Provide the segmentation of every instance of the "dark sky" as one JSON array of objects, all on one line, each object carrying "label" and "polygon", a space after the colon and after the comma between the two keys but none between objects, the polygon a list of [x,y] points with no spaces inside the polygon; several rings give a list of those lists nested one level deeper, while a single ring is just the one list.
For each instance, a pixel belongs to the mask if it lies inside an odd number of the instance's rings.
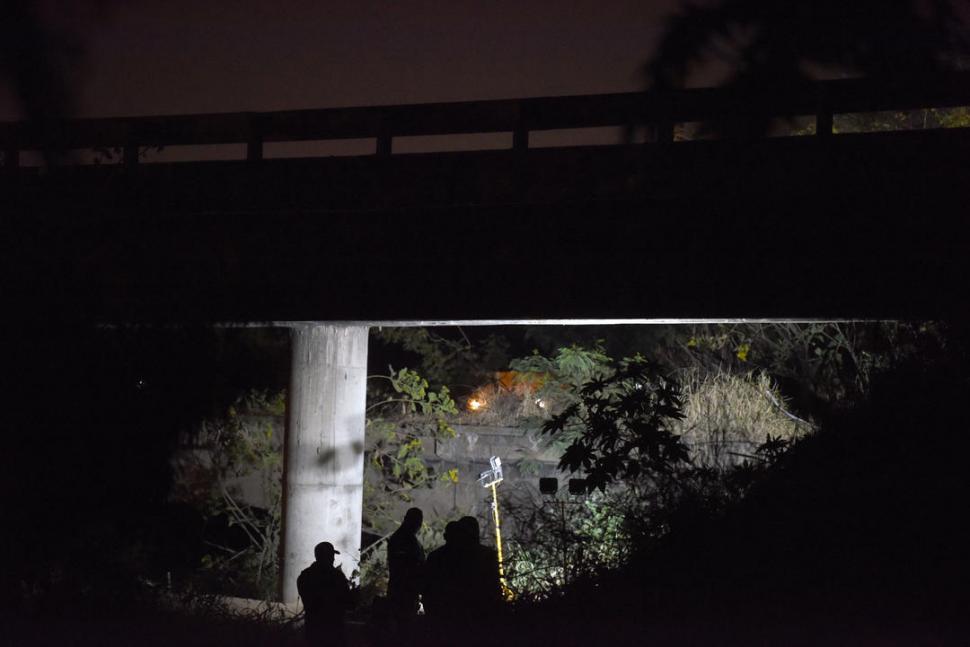
[{"label": "dark sky", "polygon": [[[628,91],[642,88],[641,69],[677,0],[550,1],[546,0],[407,0],[383,2],[355,0],[286,0],[275,2],[252,0],[145,0],[101,3],[97,11],[64,1],[46,0],[52,20],[75,33],[80,49],[73,72],[77,115],[102,116],[260,110]],[[0,93],[0,120],[18,117],[6,87]]]}]

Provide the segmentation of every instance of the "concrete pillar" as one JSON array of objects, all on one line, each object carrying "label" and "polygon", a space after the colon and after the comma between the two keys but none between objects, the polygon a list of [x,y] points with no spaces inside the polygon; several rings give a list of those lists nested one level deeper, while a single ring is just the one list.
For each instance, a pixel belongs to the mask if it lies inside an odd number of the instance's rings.
[{"label": "concrete pillar", "polygon": [[340,553],[337,561],[348,577],[357,566],[360,552],[366,394],[367,326],[304,325],[291,330],[292,358],[284,448],[282,598],[287,603],[297,601],[296,580],[300,572],[313,562],[313,546],[322,541],[330,541]]}]

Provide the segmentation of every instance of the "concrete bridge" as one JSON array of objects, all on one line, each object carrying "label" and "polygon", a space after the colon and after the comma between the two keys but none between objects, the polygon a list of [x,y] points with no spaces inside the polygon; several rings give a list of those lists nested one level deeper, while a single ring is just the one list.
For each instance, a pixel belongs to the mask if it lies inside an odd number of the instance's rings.
[{"label": "concrete bridge", "polygon": [[[833,135],[834,114],[970,105],[968,77],[954,76],[906,84],[862,80],[826,82],[756,96],[715,89],[307,111],[79,120],[53,124],[0,124],[4,300],[24,315],[67,326],[126,322],[288,326],[292,331],[292,372],[286,441],[283,600],[295,599],[295,576],[311,559],[313,543],[329,538],[351,562],[359,550],[367,330],[376,325],[674,321],[688,319],[963,318],[966,278],[970,265],[963,213],[970,197],[970,128]],[[270,158],[269,149],[322,140],[353,140],[371,147],[368,155]],[[816,122],[814,136],[757,137],[739,128],[751,117],[807,116]],[[236,145],[239,158],[145,163],[144,147]],[[675,142],[676,124],[724,120],[732,137]],[[576,142],[577,130],[615,128],[603,145],[537,146],[543,134],[570,131],[560,143]],[[406,137],[443,137],[449,152],[402,153],[395,149]],[[91,164],[90,149],[119,150],[117,163]],[[48,164],[30,165],[28,151],[44,151]],[[618,135],[647,131],[645,143]],[[473,150],[483,144],[506,149]]]}]

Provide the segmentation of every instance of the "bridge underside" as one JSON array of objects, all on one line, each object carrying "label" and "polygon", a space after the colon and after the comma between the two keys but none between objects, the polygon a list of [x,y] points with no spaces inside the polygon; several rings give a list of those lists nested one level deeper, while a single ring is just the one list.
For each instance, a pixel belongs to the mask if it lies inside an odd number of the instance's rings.
[{"label": "bridge underside", "polygon": [[963,315],[970,256],[963,230],[963,209],[970,196],[970,133],[963,130],[761,140],[744,144],[700,141],[667,145],[546,149],[378,157],[61,167],[46,170],[6,168],[0,174],[5,232],[0,250],[6,305],[24,319],[46,323],[295,322],[286,444],[283,599],[296,599],[295,577],[309,561],[315,541],[332,540],[349,559],[342,564],[349,573],[358,554],[363,464],[367,322],[494,322],[722,318],[955,318]]},{"label": "bridge underside", "polygon": [[62,167],[51,169],[6,169],[0,175],[7,222],[3,255],[9,296],[31,309],[101,321],[330,321],[736,317],[954,317],[964,314],[964,278],[970,269],[962,213],[970,195],[970,132],[951,130],[884,134],[766,139],[748,143],[701,141],[659,146],[617,146],[340,158]]}]

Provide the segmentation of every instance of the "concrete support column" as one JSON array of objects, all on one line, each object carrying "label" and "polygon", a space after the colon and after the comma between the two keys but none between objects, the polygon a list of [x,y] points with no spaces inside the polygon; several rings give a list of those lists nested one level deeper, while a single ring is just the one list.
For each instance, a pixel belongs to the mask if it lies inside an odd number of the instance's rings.
[{"label": "concrete support column", "polygon": [[297,601],[296,580],[300,572],[314,561],[313,547],[321,541],[330,541],[340,553],[338,563],[348,576],[357,567],[360,552],[366,395],[367,326],[306,325],[293,328],[291,333],[292,359],[284,446],[282,598],[287,603]]}]

